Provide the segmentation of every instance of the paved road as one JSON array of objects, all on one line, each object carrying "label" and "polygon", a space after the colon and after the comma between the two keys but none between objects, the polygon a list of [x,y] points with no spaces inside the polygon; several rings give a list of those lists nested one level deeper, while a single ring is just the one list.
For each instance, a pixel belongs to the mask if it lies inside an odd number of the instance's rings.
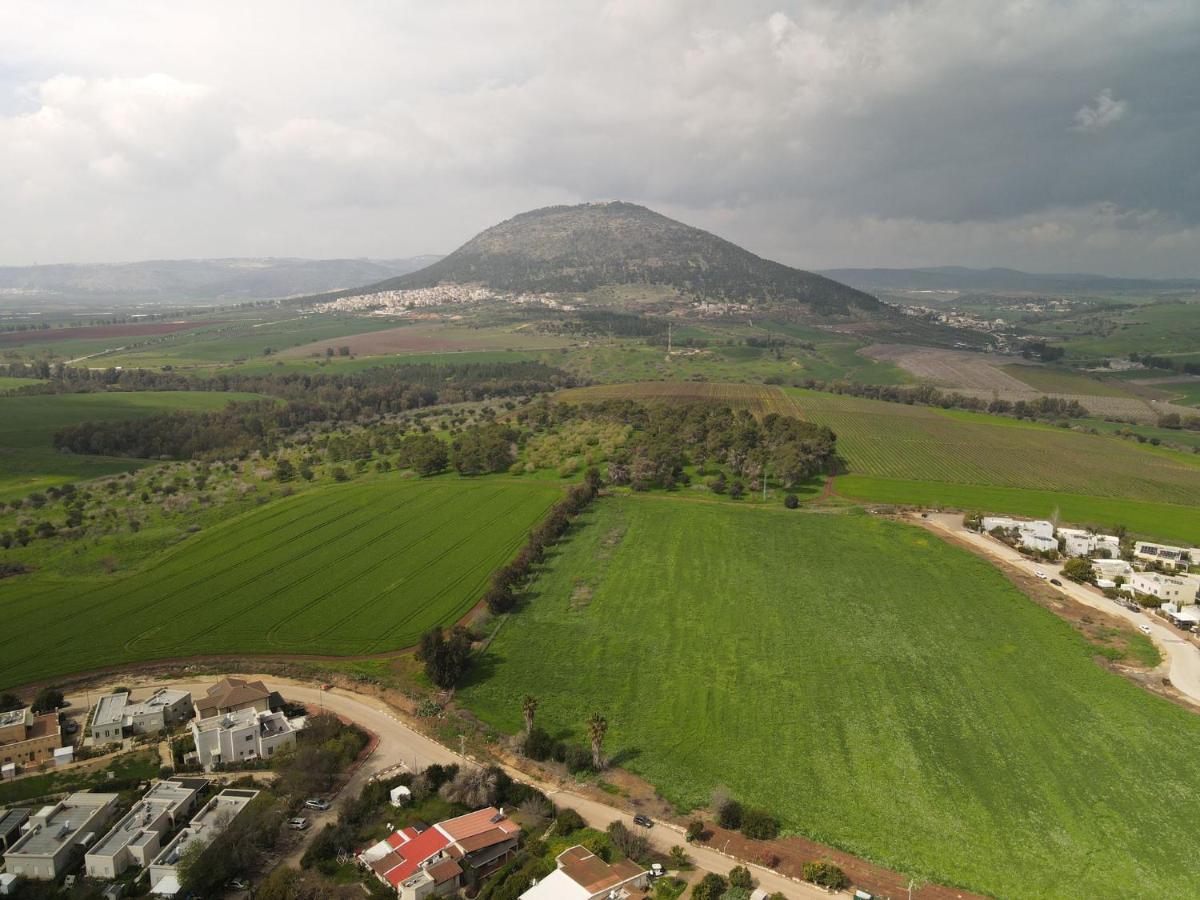
[{"label": "paved road", "polygon": [[964,527],[962,514],[930,513],[927,518],[918,521],[967,541],[987,555],[1030,575],[1040,571],[1063,582],[1057,589],[1088,606],[1125,620],[1137,626],[1150,626],[1150,636],[1162,653],[1169,667],[1168,676],[1172,685],[1190,700],[1200,704],[1200,650],[1179,635],[1177,631],[1154,616],[1129,610],[1106,597],[1094,586],[1077,584],[1062,577],[1061,564],[1028,560],[1012,548],[989,536],[980,534]]},{"label": "paved road", "polygon": [[[326,823],[335,821],[339,807],[346,799],[356,796],[363,785],[372,775],[400,764],[416,770],[433,763],[475,764],[409,727],[397,717],[385,703],[373,697],[339,689],[323,691],[313,684],[269,675],[246,675],[252,679],[263,679],[291,700],[326,709],[357,723],[379,736],[379,745],[333,802],[332,809],[323,813],[306,812],[312,824],[301,843],[283,862],[295,865],[311,837]],[[665,853],[678,844],[686,846],[682,829],[659,822],[647,832],[634,824],[632,815],[603,803],[551,784],[539,782],[516,770],[507,769],[511,776],[542,791],[558,806],[576,809],[589,825],[604,829],[613,821],[622,821],[632,830],[646,833],[653,847]],[[689,856],[698,869],[726,874],[738,862],[748,866],[762,887],[769,892],[780,891],[788,898],[829,898],[829,893],[814,886],[794,881],[770,870],[730,857],[706,847],[687,846]],[[138,699],[150,688],[168,686],[200,694],[217,679],[164,681],[123,679],[112,682],[130,686]],[[68,697],[78,706],[84,702],[83,693]],[[92,690],[89,695],[94,699],[98,691]]]}]

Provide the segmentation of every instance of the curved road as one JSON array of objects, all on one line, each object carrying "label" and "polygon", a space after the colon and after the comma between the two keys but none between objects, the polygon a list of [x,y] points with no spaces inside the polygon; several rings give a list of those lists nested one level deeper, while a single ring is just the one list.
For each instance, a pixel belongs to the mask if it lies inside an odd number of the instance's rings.
[{"label": "curved road", "polygon": [[[268,675],[237,675],[265,681],[291,700],[326,709],[373,731],[380,739],[377,747],[334,800],[331,809],[323,813],[305,812],[312,825],[306,833],[306,840],[282,862],[296,865],[309,837],[336,819],[339,807],[347,798],[356,796],[364,783],[373,775],[401,764],[414,771],[433,763],[478,765],[477,761],[462,756],[407,726],[386,703],[376,698],[336,688],[325,692],[311,683]],[[671,824],[658,822],[648,832],[633,824],[633,815],[552,784],[540,782],[506,765],[505,770],[515,779],[540,789],[558,806],[575,809],[589,825],[602,829],[619,820],[631,829],[646,834],[654,849],[667,854],[675,845],[684,845],[696,868],[725,875],[737,863],[748,866],[761,887],[769,892],[779,891],[789,898],[829,898],[829,892],[706,847],[686,845],[683,830]],[[153,680],[124,678],[112,681],[108,686],[129,685],[137,697],[153,688],[167,686],[200,694],[218,679]],[[67,696],[77,710],[86,701],[84,692]]]},{"label": "curved road", "polygon": [[1154,616],[1132,611],[1107,598],[1095,587],[1076,583],[1063,578],[1060,564],[1029,560],[1007,545],[991,537],[966,529],[961,514],[929,513],[927,518],[912,517],[914,521],[950,534],[970,544],[983,554],[1033,577],[1038,570],[1063,582],[1057,589],[1085,605],[1125,620],[1137,626],[1149,625],[1151,637],[1169,665],[1168,679],[1178,691],[1194,703],[1200,704],[1200,650],[1179,635],[1177,631]]}]

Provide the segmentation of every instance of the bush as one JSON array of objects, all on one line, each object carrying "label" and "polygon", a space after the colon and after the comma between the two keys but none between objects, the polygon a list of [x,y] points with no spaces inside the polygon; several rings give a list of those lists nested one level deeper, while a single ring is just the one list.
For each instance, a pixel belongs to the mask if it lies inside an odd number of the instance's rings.
[{"label": "bush", "polygon": [[522,751],[527,758],[537,761],[544,761],[550,758],[554,753],[556,741],[543,729],[536,725],[525,738]]},{"label": "bush", "polygon": [[799,505],[799,499],[797,495],[789,493],[785,498],[784,504],[787,509],[796,509]]},{"label": "bush", "polygon": [[802,870],[802,875],[805,880],[824,887],[834,890],[842,889],[849,884],[849,880],[843,871],[837,865],[825,862],[814,861],[805,863]]},{"label": "bush", "polygon": [[558,812],[555,818],[555,831],[558,836],[566,836],[585,827],[585,823],[579,813],[573,809],[569,808],[561,808]]},{"label": "bush", "polygon": [[754,882],[750,872],[745,866],[740,865],[733,868],[728,875],[728,882],[731,888],[743,888],[748,890],[754,887]]},{"label": "bush", "polygon": [[727,799],[717,808],[717,822],[723,828],[734,830],[740,828],[743,817],[743,807],[737,800]]},{"label": "bush", "polygon": [[648,840],[643,836],[630,831],[619,819],[609,825],[607,832],[614,847],[628,858],[636,860],[645,856],[649,848]]},{"label": "bush", "polygon": [[704,833],[704,826],[702,821],[698,820],[693,820],[688,825],[686,833],[686,839],[690,842],[700,839]]},{"label": "bush", "polygon": [[592,755],[589,749],[576,745],[569,745],[565,750],[564,762],[569,772],[575,774],[592,770]]},{"label": "bush", "polygon": [[694,900],[718,900],[725,893],[726,887],[725,881],[721,876],[714,873],[709,873],[696,884],[691,895]]},{"label": "bush", "polygon": [[741,831],[746,837],[759,840],[771,840],[779,835],[779,821],[772,816],[760,810],[749,809],[744,811],[741,824]]}]

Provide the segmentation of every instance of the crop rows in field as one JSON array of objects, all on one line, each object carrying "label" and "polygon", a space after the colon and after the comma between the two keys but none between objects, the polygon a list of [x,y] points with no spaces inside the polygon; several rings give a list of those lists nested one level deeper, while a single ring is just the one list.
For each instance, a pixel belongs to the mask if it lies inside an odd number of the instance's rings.
[{"label": "crop rows in field", "polygon": [[887,478],[1004,486],[1146,500],[1175,504],[1200,502],[1200,465],[1183,455],[1147,450],[1123,441],[1001,419],[988,421],[988,417],[948,413],[941,410],[804,391],[795,394],[808,419],[830,426],[838,437],[838,451],[853,473]]},{"label": "crop rows in field", "polygon": [[[33,578],[0,586],[0,610],[9,626],[0,642],[0,683],[17,683],[41,675],[89,668],[121,661],[226,652],[364,654],[408,647],[430,626],[454,621],[471,607],[490,571],[507,559],[558,496],[553,488],[494,479],[469,482],[446,480],[418,483],[396,481],[332,487],[287,500],[237,518],[187,542],[145,570],[118,581],[75,583]],[[51,630],[43,626],[48,609],[62,617]]]}]

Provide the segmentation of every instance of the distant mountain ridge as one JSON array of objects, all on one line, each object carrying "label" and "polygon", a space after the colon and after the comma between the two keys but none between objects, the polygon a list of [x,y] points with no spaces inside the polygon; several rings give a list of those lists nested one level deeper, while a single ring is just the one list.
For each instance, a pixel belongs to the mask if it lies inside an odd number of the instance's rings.
[{"label": "distant mountain ridge", "polygon": [[549,293],[581,293],[609,285],[655,285],[671,287],[684,297],[730,302],[796,302],[821,315],[841,316],[882,313],[884,308],[875,297],[828,278],[762,258],[720,237],[677,221],[635,204],[616,201],[544,208],[522,213],[483,231],[452,253],[422,270],[361,287],[357,293],[430,287],[442,283],[479,283],[498,291]]},{"label": "distant mountain ridge", "polygon": [[1008,268],[979,269],[954,266],[919,268],[846,268],[822,270],[821,274],[864,290],[946,290],[1044,293],[1100,291],[1114,292],[1190,290],[1200,288],[1200,279],[1164,279],[1118,278],[1081,273],[1030,273]]},{"label": "distant mountain ridge", "polygon": [[11,307],[23,300],[46,301],[153,303],[230,302],[281,298],[317,292],[328,291],[403,274],[429,265],[437,256],[423,256],[406,259],[377,260],[371,259],[234,258],[141,261],[110,264],[57,264],[0,268],[0,301]]}]

